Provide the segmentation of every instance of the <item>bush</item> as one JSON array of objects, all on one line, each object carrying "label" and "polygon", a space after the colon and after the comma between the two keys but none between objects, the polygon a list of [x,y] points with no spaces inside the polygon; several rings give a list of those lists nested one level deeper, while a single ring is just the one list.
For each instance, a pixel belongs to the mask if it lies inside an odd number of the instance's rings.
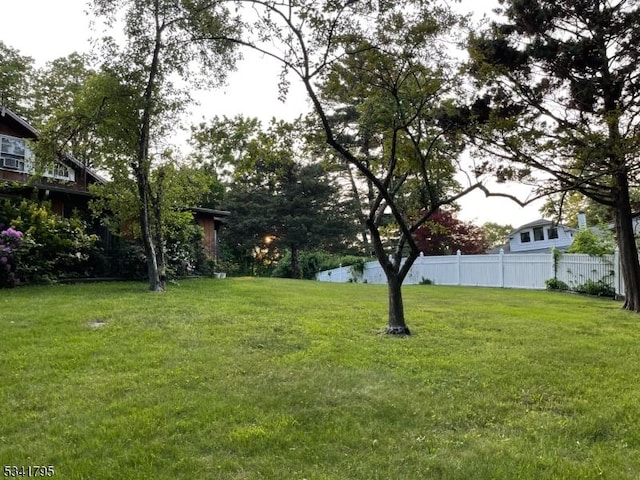
[{"label": "bush", "polygon": [[48,283],[64,278],[72,278],[92,276],[94,265],[92,261],[99,253],[97,236],[88,232],[87,224],[78,217],[62,218],[52,212],[48,204],[39,204],[32,201],[23,200],[18,203],[6,201],[0,206],[0,221],[23,233],[21,245],[13,251],[14,275],[16,283]]},{"label": "bush", "polygon": [[10,227],[6,229],[0,223],[0,287],[13,287],[17,285],[18,281],[15,273],[16,269],[15,255],[23,241],[24,235],[23,233]]},{"label": "bush", "polygon": [[615,241],[610,233],[603,233],[599,235],[588,229],[582,229],[575,234],[573,242],[567,250],[567,253],[586,254],[593,256],[601,256],[614,253],[615,247]]},{"label": "bush", "polygon": [[115,277],[131,280],[143,280],[147,279],[148,275],[145,252],[143,247],[138,243],[131,241],[126,242],[122,242],[119,247],[112,252],[111,265],[111,270],[110,274]]},{"label": "bush", "polygon": [[186,212],[181,214],[176,214],[167,219],[165,230],[165,258],[167,270],[167,274],[168,278],[182,277],[194,274],[201,270],[206,268],[206,258],[202,248],[203,242],[203,231],[197,224],[190,213]]},{"label": "bush", "polygon": [[[341,256],[319,251],[313,252],[301,252],[299,256],[299,261],[302,278],[307,279],[314,279],[317,273],[322,271],[329,270],[343,266],[352,266],[352,274],[354,278],[359,276],[363,273],[365,264],[370,259],[353,255]],[[272,276],[274,277],[291,278],[291,255],[288,251],[278,263],[273,271]]]},{"label": "bush", "polygon": [[583,284],[576,286],[575,289],[576,292],[585,294],[589,295],[606,297],[615,298],[616,294],[614,288],[610,285],[603,279],[596,281],[588,280]]},{"label": "bush", "polygon": [[569,290],[569,286],[563,281],[556,278],[552,278],[545,281],[546,286],[547,290],[554,290],[565,291]]}]

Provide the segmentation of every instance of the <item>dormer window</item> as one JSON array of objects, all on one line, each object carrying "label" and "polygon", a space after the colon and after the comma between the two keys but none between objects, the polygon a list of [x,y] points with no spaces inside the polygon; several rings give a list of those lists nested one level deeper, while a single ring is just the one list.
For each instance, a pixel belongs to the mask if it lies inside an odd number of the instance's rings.
[{"label": "dormer window", "polygon": [[530,233],[529,231],[525,231],[520,233],[520,239],[521,243],[527,243],[531,241]]},{"label": "dormer window", "polygon": [[24,139],[4,135],[0,135],[0,168],[22,172],[26,172],[28,168],[28,161],[31,156],[29,149],[26,147]]},{"label": "dormer window", "polygon": [[544,231],[542,227],[535,227],[534,229],[533,227],[534,241],[543,241],[544,239]]}]

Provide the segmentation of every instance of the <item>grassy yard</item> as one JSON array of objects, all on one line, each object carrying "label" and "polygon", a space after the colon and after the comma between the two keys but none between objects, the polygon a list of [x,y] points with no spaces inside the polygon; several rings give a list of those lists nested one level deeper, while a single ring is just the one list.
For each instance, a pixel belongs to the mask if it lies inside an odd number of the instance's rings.
[{"label": "grassy yard", "polygon": [[377,333],[385,325],[386,291],[384,286],[260,279],[187,280],[159,295],[146,292],[144,284],[128,283],[34,287],[0,291],[0,466],[53,465],[56,479],[369,479],[640,479],[640,316],[621,311],[617,302],[555,293],[432,286],[405,286],[406,313],[413,337],[393,338]]}]

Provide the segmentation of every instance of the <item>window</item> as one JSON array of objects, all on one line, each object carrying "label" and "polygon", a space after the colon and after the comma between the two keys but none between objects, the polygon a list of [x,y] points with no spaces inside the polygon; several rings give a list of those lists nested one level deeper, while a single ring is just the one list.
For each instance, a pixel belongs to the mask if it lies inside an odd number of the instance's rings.
[{"label": "window", "polygon": [[4,135],[0,135],[0,168],[2,168],[24,172],[26,169],[25,159],[29,157],[27,148],[23,139]]},{"label": "window", "polygon": [[[24,139],[5,135],[0,135],[0,168],[27,173],[33,173],[34,169],[33,156],[25,142]],[[75,181],[75,173],[72,169],[61,163],[57,162],[45,171],[44,176],[61,180]]]},{"label": "window", "polygon": [[530,232],[526,231],[528,232],[521,232],[520,235],[520,239],[521,243],[527,243],[531,241],[530,236]]},{"label": "window", "polygon": [[53,167],[48,169],[44,175],[53,178],[63,180],[68,180],[72,181],[75,180],[75,176],[73,170],[64,165],[60,163],[56,162]]},{"label": "window", "polygon": [[543,241],[544,239],[544,231],[542,227],[536,227],[533,229],[534,237],[534,241]]},{"label": "window", "polygon": [[548,239],[558,239],[558,230],[556,227],[552,227],[548,229]]}]

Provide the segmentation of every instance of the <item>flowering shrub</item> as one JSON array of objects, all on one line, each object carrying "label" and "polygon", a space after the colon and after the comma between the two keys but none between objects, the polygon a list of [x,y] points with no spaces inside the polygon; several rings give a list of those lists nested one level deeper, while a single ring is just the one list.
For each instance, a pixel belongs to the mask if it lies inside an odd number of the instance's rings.
[{"label": "flowering shrub", "polygon": [[180,214],[175,214],[166,219],[165,232],[165,256],[168,277],[171,278],[192,275],[196,273],[205,261],[202,248],[203,236],[202,230],[194,221],[190,213],[182,213]]},{"label": "flowering shrub", "polygon": [[13,287],[19,282],[15,272],[16,268],[15,259],[15,253],[22,243],[24,235],[21,231],[10,228],[4,229],[0,224],[0,287]]},{"label": "flowering shrub", "polygon": [[90,276],[92,272],[93,258],[97,251],[97,236],[88,233],[86,224],[79,218],[62,218],[56,215],[44,204],[40,204],[26,200],[16,203],[6,201],[0,207],[0,221],[12,226],[3,232],[11,232],[4,235],[2,241],[11,251],[11,266],[9,271],[4,267],[7,277],[3,286],[10,286],[19,283],[33,283],[52,282],[61,278]]}]

